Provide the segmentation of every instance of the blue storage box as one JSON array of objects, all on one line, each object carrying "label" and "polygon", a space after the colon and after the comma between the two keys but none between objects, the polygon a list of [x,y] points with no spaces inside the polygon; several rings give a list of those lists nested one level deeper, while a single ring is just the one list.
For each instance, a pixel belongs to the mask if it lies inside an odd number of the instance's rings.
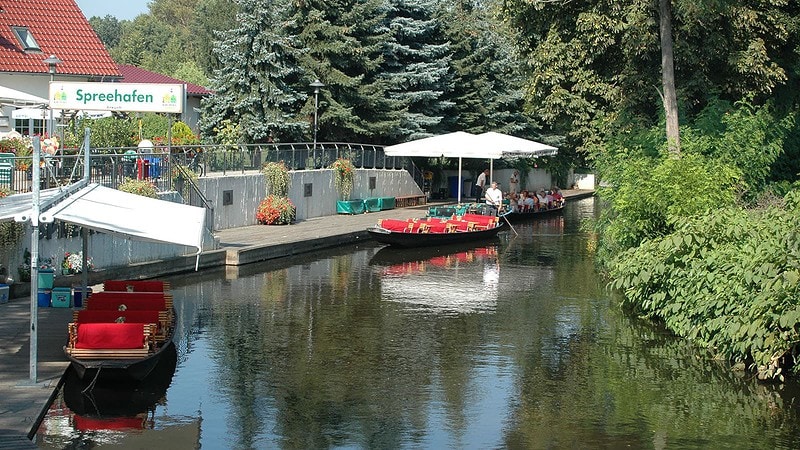
[{"label": "blue storage box", "polygon": [[51,306],[55,308],[70,308],[72,305],[72,292],[71,288],[67,287],[57,287],[52,289],[51,298]]},{"label": "blue storage box", "polygon": [[51,295],[51,291],[48,289],[39,289],[37,293],[38,297],[38,307],[50,307]]},{"label": "blue storage box", "polygon": [[39,269],[38,274],[38,288],[42,289],[46,289],[48,290],[53,288],[54,277],[55,275],[53,269]]},{"label": "blue storage box", "polygon": [[88,297],[88,293],[92,290],[88,287],[86,289],[87,295],[84,295],[82,287],[73,287],[73,307],[78,308],[82,308],[83,299]]}]

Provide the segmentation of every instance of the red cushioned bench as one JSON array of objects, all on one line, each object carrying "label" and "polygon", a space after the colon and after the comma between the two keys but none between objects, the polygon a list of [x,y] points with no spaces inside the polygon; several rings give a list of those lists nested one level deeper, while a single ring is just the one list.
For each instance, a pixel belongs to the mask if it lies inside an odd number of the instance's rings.
[{"label": "red cushioned bench", "polygon": [[128,323],[69,323],[69,343],[67,347],[67,352],[74,357],[87,359],[96,358],[142,358],[148,355],[151,348],[155,348],[156,324]]},{"label": "red cushioned bench", "polygon": [[105,291],[116,291],[139,292],[164,292],[170,290],[170,283],[158,280],[107,280],[103,283]]},{"label": "red cushioned bench", "polygon": [[153,323],[157,325],[157,329],[156,340],[160,342],[164,341],[166,337],[166,331],[171,325],[171,318],[168,311],[150,310],[127,310],[123,311],[115,310],[94,310],[82,309],[73,312],[73,322],[78,324],[87,323]]}]

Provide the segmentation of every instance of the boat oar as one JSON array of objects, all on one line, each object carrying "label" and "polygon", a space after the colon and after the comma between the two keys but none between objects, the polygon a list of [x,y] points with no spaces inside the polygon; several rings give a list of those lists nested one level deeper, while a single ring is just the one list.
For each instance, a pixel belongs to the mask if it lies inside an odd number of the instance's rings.
[{"label": "boat oar", "polygon": [[518,233],[511,224],[507,217],[507,216],[509,213],[508,212],[502,215],[506,222],[509,226],[516,236],[518,236]]}]

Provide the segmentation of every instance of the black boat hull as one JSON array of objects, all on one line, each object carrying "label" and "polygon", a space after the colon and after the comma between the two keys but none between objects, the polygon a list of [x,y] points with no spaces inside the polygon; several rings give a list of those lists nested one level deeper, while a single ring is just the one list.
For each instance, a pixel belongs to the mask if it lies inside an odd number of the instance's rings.
[{"label": "black boat hull", "polygon": [[554,208],[532,212],[508,212],[505,216],[509,221],[513,223],[536,219],[539,218],[546,217],[561,213],[564,207],[563,202],[562,205]]}]

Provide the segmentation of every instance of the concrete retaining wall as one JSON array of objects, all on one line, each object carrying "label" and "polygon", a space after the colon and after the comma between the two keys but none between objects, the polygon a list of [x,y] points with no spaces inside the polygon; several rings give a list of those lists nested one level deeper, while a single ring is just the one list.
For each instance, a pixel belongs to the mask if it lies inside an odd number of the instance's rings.
[{"label": "concrete retaining wall", "polygon": [[[214,206],[214,229],[226,229],[258,224],[255,215],[257,207],[266,195],[266,187],[263,173],[249,173],[222,177],[206,177],[199,180],[199,187]],[[340,198],[334,186],[332,170],[302,170],[290,172],[291,181],[289,197],[297,209],[297,220],[333,215],[336,215],[336,201]],[[358,169],[355,174],[353,191],[350,198],[354,199],[374,197],[413,195],[422,195],[421,191],[410,175],[406,170],[380,169]],[[226,197],[230,198],[231,204],[223,204]],[[374,184],[370,183],[370,178],[375,178]],[[370,190],[371,184],[376,187]]]}]

